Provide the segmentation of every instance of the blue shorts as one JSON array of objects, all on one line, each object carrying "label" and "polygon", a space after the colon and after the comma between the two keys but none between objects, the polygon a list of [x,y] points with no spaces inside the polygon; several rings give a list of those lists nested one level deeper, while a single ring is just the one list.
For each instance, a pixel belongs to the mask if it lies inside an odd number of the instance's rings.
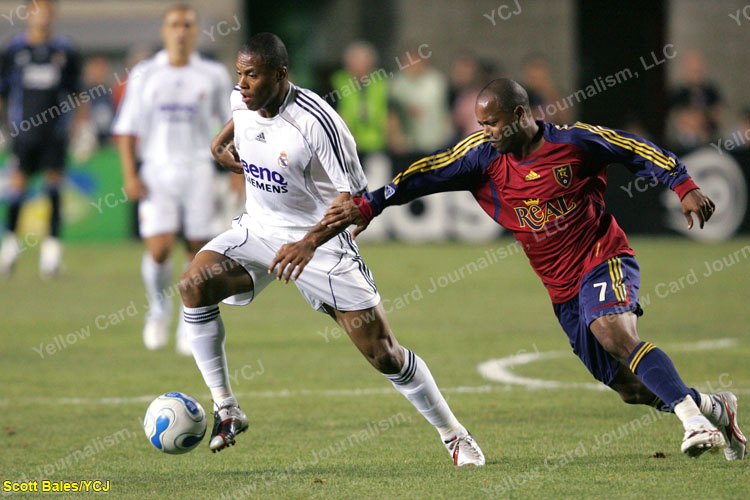
[{"label": "blue shorts", "polygon": [[607,385],[611,383],[618,371],[619,362],[606,351],[590,331],[589,326],[593,321],[604,315],[619,314],[631,311],[640,316],[644,313],[637,302],[640,283],[640,272],[638,263],[634,257],[627,255],[620,255],[604,262],[593,269],[582,278],[577,296],[567,302],[553,305],[555,313],[563,329],[568,335],[570,344],[574,351],[596,379]]}]

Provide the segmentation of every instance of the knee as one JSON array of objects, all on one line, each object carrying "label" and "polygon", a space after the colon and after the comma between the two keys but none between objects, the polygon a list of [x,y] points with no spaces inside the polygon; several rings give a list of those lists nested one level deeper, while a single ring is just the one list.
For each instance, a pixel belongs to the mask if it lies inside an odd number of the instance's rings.
[{"label": "knee", "polygon": [[170,251],[169,247],[165,247],[154,249],[150,251],[153,260],[158,264],[162,264],[166,262],[170,255]]},{"label": "knee", "polygon": [[630,353],[624,345],[620,342],[614,339],[610,338],[605,338],[604,341],[600,340],[603,348],[611,355],[620,362],[625,363],[628,358]]},{"label": "knee", "polygon": [[634,347],[628,336],[605,330],[600,330],[596,336],[597,340],[601,345],[609,354],[625,365]]},{"label": "knee", "polygon": [[210,305],[205,303],[206,293],[206,281],[190,267],[182,276],[179,282],[179,288],[183,303],[187,307],[200,307],[206,305]]}]

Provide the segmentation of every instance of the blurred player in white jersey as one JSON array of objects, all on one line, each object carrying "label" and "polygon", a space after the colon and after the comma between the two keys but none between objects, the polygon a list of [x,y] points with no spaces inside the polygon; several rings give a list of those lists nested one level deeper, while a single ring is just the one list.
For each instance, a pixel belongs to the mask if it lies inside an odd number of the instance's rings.
[{"label": "blurred player in white jersey", "polygon": [[[209,148],[213,134],[231,115],[227,101],[232,88],[231,79],[223,65],[203,58],[194,52],[198,31],[198,16],[195,10],[185,6],[173,6],[166,11],[161,32],[165,49],[135,66],[130,74],[123,102],[113,125],[121,161],[125,190],[130,199],[139,201],[139,230],[146,247],[142,262],[142,272],[149,303],[143,337],[147,349],[157,349],[166,346],[171,316],[171,293],[164,293],[171,283],[173,268],[169,258],[180,228],[186,240],[188,262],[214,234],[215,198],[213,188],[215,171]],[[185,338],[184,325],[181,314],[178,323],[176,348],[180,354],[190,355],[190,348]],[[137,167],[137,158],[141,160],[140,171]]]},{"label": "blurred player in white jersey", "polygon": [[[209,447],[216,452],[234,443],[236,435],[248,429],[248,421],[231,390],[224,347],[225,333],[218,305],[220,301],[235,305],[249,304],[272,280],[293,278],[298,289],[313,308],[328,314],[342,326],[368,361],[394,384],[437,430],[456,465],[484,465],[484,456],[468,431],[458,422],[440,392],[424,361],[398,343],[389,327],[374,280],[347,231],[339,235],[319,223],[331,201],[348,199],[366,189],[366,180],[357,157],[355,142],[341,117],[317,94],[288,82],[288,57],[283,42],[273,34],[261,33],[253,36],[237,55],[238,85],[231,94],[232,118],[211,144],[215,158],[225,167],[246,176],[247,212],[233,221],[233,227],[208,243],[197,255],[180,282],[188,333],[195,360],[213,397],[215,420]],[[295,256],[323,241],[312,257],[306,260],[305,274],[289,276],[298,262]],[[283,249],[284,259],[276,256]]]}]

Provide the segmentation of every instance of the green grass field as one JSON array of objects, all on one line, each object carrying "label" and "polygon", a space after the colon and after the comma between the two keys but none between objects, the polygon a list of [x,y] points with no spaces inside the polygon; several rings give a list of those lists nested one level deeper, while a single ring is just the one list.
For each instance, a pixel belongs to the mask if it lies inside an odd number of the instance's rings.
[{"label": "green grass field", "polygon": [[[0,286],[2,344],[0,348],[0,480],[110,480],[109,498],[363,499],[608,498],[750,498],[748,462],[726,462],[722,454],[707,454],[695,461],[679,453],[683,429],[675,417],[620,403],[618,395],[574,386],[594,380],[574,356],[555,318],[545,290],[521,253],[499,260],[484,270],[432,291],[432,282],[444,283],[465,265],[512,242],[503,239],[490,245],[403,246],[363,244],[362,251],[392,312],[388,316],[399,340],[426,360],[458,417],[474,434],[488,458],[484,468],[455,468],[434,430],[364,359],[326,316],[312,311],[293,286],[272,285],[249,308],[222,307],[233,388],[251,421],[250,431],[238,437],[237,446],[213,456],[205,441],[189,455],[167,456],[150,447],[140,423],[148,403],[156,394],[178,390],[196,396],[208,411],[211,401],[193,360],[177,356],[172,349],[147,353],[140,340],[145,300],[140,274],[140,246],[133,244],[66,247],[66,274],[54,282],[39,281],[34,248],[23,254],[15,275]],[[750,239],[738,239],[715,246],[676,239],[633,239],[642,270],[642,296],[650,297],[639,325],[641,336],[668,351],[687,383],[707,390],[731,387],[740,397],[740,423],[750,429],[750,342],[748,297],[750,270]],[[511,367],[516,376],[566,383],[561,389],[533,389],[483,379],[477,368],[483,361],[510,356],[520,360]],[[561,356],[522,364],[523,353],[566,350]],[[53,498],[81,498],[82,493],[61,493]],[[43,494],[17,493],[10,498],[29,498]]]}]

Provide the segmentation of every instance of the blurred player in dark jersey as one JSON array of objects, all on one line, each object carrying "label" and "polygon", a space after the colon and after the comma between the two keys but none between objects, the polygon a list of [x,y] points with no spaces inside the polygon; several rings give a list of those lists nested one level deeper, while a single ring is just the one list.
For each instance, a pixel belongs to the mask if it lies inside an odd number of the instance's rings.
[{"label": "blurred player in dark jersey", "polygon": [[56,11],[56,2],[49,0],[35,0],[27,5],[27,29],[10,40],[0,56],[0,106],[6,113],[12,153],[11,195],[7,224],[8,231],[0,249],[0,271],[10,273],[21,250],[16,234],[19,215],[27,193],[28,181],[32,175],[43,171],[45,175],[45,191],[51,203],[49,236],[42,241],[40,252],[40,272],[43,277],[54,276],[60,268],[62,250],[59,239],[61,222],[61,190],[72,108],[85,112],[85,106],[73,96],[81,91],[79,54],[68,39],[52,34]]},{"label": "blurred player in dark jersey", "polygon": [[478,96],[475,112],[482,129],[452,147],[417,161],[384,187],[342,204],[332,205],[322,223],[335,227],[356,223],[358,233],[387,206],[402,204],[421,196],[444,191],[469,190],[490,217],[513,232],[549,292],[555,313],[575,352],[594,377],[620,394],[626,403],[651,405],[663,411],[673,411],[683,423],[685,434],[681,450],[694,457],[711,448],[724,448],[727,460],[743,459],[745,454],[745,438],[737,426],[737,399],[732,393],[702,394],[684,384],[667,354],[639,338],[635,320],[643,313],[638,303],[639,267],[623,231],[604,207],[607,166],[611,163],[625,164],[635,175],[653,178],[670,187],[682,199],[682,210],[692,228],[694,214],[702,227],[714,211],[714,203],[703,194],[674,155],[633,134],[578,122],[571,125],[555,125],[532,119],[526,90],[513,80],[503,79],[490,82]]}]

